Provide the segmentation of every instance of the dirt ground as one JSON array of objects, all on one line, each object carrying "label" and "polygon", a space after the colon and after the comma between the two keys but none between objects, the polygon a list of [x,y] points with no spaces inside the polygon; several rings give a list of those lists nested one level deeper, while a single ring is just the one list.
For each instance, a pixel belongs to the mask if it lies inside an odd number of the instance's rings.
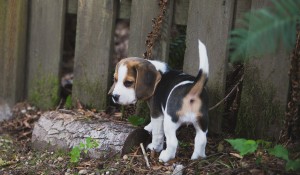
[{"label": "dirt ground", "polygon": [[[300,174],[300,172],[285,172],[285,161],[267,154],[265,150],[259,150],[254,154],[245,156],[241,158],[224,139],[234,137],[229,135],[225,135],[216,137],[208,137],[208,143],[206,149],[207,159],[189,160],[193,150],[193,140],[194,134],[192,129],[185,126],[178,131],[179,147],[175,159],[167,163],[162,163],[158,161],[158,154],[153,155],[149,151],[147,154],[150,164],[150,168],[147,167],[140,147],[133,148],[133,152],[123,156],[119,153],[103,159],[91,159],[83,155],[78,163],[71,163],[70,160],[69,150],[43,151],[36,151],[31,148],[31,135],[34,124],[39,118],[42,112],[25,103],[21,103],[16,105],[13,111],[14,119],[0,123],[0,174],[11,174],[15,175],[30,174],[60,174],[64,175],[79,174],[101,175],[112,174],[172,174],[176,165],[183,165],[183,174],[262,174]],[[294,158],[300,158],[300,153],[292,153]]]}]

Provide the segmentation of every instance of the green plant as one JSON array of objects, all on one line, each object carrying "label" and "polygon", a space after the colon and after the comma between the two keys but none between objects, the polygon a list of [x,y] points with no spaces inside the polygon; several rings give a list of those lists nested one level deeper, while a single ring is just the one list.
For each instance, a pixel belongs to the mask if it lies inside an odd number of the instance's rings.
[{"label": "green plant", "polygon": [[97,148],[99,145],[99,143],[94,139],[90,137],[87,137],[85,141],[85,143],[80,142],[79,146],[77,146],[73,147],[70,153],[70,161],[73,163],[77,163],[79,161],[81,153],[84,152],[86,154],[87,154],[89,149]]},{"label": "green plant", "polygon": [[258,144],[257,142],[253,140],[239,139],[224,139],[232,145],[234,149],[238,151],[241,156],[243,156],[247,154],[255,152],[257,150]]},{"label": "green plant", "polygon": [[[246,154],[254,153],[257,149],[260,144],[265,150],[266,148],[269,154],[282,159],[286,161],[287,162],[285,167],[286,171],[293,170],[291,171],[295,171],[300,170],[300,159],[292,160],[289,158],[289,154],[288,150],[281,145],[277,145],[273,148],[269,148],[271,144],[271,142],[267,142],[262,140],[253,141],[255,140],[248,140],[241,138],[237,139],[224,139],[232,145],[234,149],[238,151],[241,156],[248,155]],[[261,161],[261,157],[258,157],[256,163],[260,163]]]},{"label": "green plant", "polygon": [[65,108],[70,109],[72,108],[72,96],[70,95],[68,95],[66,99],[65,106]]},{"label": "green plant", "polygon": [[290,170],[295,171],[300,170],[300,158],[295,160],[291,160],[289,157],[289,153],[288,150],[281,145],[276,145],[274,148],[268,149],[269,154],[279,158],[283,159],[287,161],[285,169],[288,171]]},{"label": "green plant", "polygon": [[141,117],[134,115],[133,115],[129,117],[128,120],[132,125],[137,126],[143,125],[145,123],[145,119]]},{"label": "green plant", "polygon": [[236,29],[231,32],[231,37],[229,41],[230,47],[233,51],[230,56],[232,61],[236,61],[244,59],[248,59],[252,56],[258,56],[264,54],[269,54],[274,53],[280,48],[282,44],[287,51],[291,51],[295,44],[296,40],[296,27],[299,23],[300,19],[300,1],[296,0],[271,0],[273,5],[271,8],[264,8],[257,10],[251,10],[251,12],[245,14],[243,18],[239,21],[242,27]]}]

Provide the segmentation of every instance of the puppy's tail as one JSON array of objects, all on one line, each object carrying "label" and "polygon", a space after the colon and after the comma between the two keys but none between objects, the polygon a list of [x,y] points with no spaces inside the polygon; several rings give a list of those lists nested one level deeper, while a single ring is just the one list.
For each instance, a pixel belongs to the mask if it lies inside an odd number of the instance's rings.
[{"label": "puppy's tail", "polygon": [[199,70],[198,74],[196,78],[193,86],[189,92],[190,95],[197,96],[201,93],[208,79],[209,70],[209,66],[207,53],[206,46],[199,40],[198,39],[199,57]]},{"label": "puppy's tail", "polygon": [[207,52],[206,47],[199,39],[198,41],[199,57],[199,70],[202,70],[203,73],[206,74],[207,78],[208,77],[209,71],[209,66]]}]

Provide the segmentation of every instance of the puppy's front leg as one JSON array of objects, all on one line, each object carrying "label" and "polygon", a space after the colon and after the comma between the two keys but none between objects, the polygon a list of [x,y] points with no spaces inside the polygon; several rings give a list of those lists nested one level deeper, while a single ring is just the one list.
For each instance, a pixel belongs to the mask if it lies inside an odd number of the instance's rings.
[{"label": "puppy's front leg", "polygon": [[164,138],[163,123],[164,119],[163,116],[160,116],[156,118],[151,117],[151,121],[144,129],[148,131],[148,132],[152,132],[152,143],[151,143],[146,147],[151,150],[155,150],[156,152],[160,152],[163,148]]},{"label": "puppy's front leg", "polygon": [[160,155],[159,158],[160,161],[166,162],[170,160],[171,159],[175,158],[176,150],[177,150],[178,142],[176,135],[176,131],[180,125],[179,125],[171,120],[171,116],[167,115],[165,116],[164,125],[164,130],[166,138],[166,141],[167,145],[166,150],[163,150]]}]

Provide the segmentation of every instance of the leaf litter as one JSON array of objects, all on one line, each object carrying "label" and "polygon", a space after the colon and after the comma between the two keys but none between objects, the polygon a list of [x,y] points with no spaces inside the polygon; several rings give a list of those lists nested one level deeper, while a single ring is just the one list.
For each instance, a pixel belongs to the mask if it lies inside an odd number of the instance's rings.
[{"label": "leaf litter", "polygon": [[[227,143],[223,141],[226,138],[234,138],[229,135],[224,135],[217,137],[208,137],[208,141],[206,149],[207,157],[204,159],[190,160],[194,145],[193,142],[195,134],[192,127],[182,127],[178,132],[179,147],[176,154],[176,158],[166,163],[162,163],[158,161],[158,153],[147,151],[146,154],[149,160],[150,168],[147,167],[141,148],[138,144],[130,153],[122,156],[118,153],[102,159],[92,159],[84,155],[81,156],[78,163],[70,163],[69,151],[64,150],[48,151],[36,151],[31,148],[31,136],[34,124],[41,116],[42,112],[26,103],[18,103],[13,110],[14,119],[0,122],[0,174],[61,174],[65,175],[78,174],[102,175],[111,174],[173,174],[174,170],[177,165],[182,165],[182,171],[175,173],[190,174],[299,174],[299,172],[286,172],[284,168],[285,161],[269,155],[262,150],[250,155],[242,157]],[[85,118],[92,120],[98,116],[104,116],[111,119],[116,113],[116,111],[104,111],[88,110],[80,107],[78,110],[61,110],[62,113],[80,114]],[[115,117],[116,122],[124,122],[122,117]]]}]

